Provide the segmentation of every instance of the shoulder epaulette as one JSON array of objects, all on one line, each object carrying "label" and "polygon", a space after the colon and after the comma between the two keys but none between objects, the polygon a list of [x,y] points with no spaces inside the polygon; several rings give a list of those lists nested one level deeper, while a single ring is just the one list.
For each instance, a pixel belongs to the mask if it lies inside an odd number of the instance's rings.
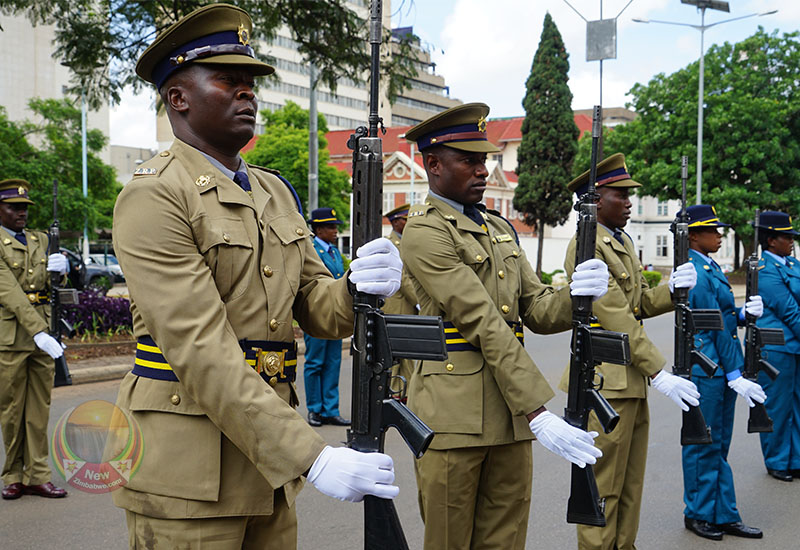
[{"label": "shoulder epaulette", "polygon": [[506,222],[512,230],[515,238],[516,244],[519,246],[520,243],[518,234],[512,223],[499,212],[499,211],[491,209],[487,209],[486,212],[500,218]]},{"label": "shoulder epaulette", "polygon": [[288,188],[292,194],[294,198],[299,212],[302,217],[303,215],[303,211],[301,201],[296,191],[288,180],[281,176],[279,171],[277,170],[264,167],[247,163],[247,166],[250,168],[262,170],[275,176],[283,182]]},{"label": "shoulder epaulette", "polygon": [[425,215],[429,210],[434,207],[430,204],[414,204],[410,209],[408,214],[408,218]]},{"label": "shoulder epaulette", "polygon": [[135,177],[140,176],[158,176],[171,161],[174,156],[169,150],[165,150],[145,162],[135,169],[132,175]]}]

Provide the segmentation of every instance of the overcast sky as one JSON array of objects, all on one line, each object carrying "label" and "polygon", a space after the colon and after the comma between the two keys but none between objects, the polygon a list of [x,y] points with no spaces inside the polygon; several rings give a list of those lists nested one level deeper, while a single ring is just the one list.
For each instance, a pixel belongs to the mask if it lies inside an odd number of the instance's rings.
[{"label": "overcast sky", "polygon": [[[481,101],[491,105],[491,117],[520,116],[524,114],[521,104],[525,91],[524,87],[539,40],[545,13],[550,12],[563,38],[570,57],[570,84],[575,109],[591,108],[600,98],[599,61],[586,62],[586,22],[562,0],[393,0],[393,26],[412,26],[431,52],[438,74],[444,76],[452,97],[468,102]],[[625,95],[636,82],[646,83],[657,73],[671,73],[697,60],[700,53],[700,32],[693,28],[653,23],[645,24],[633,22],[633,18],[670,21],[700,25],[700,13],[692,6],[683,4],[678,0],[634,0],[617,19],[617,57],[603,62],[603,107],[622,106],[631,99]],[[705,46],[739,41],[753,34],[760,24],[768,31],[792,32],[800,28],[800,0],[730,0],[730,13],[706,10],[706,25],[727,19],[778,9],[778,14],[725,23],[705,30]],[[147,93],[136,98],[127,93],[111,113],[111,144],[155,148],[155,122],[152,114],[154,93]],[[600,19],[601,0],[569,0],[570,4],[588,21]],[[630,0],[603,0],[602,19],[614,19]]]}]

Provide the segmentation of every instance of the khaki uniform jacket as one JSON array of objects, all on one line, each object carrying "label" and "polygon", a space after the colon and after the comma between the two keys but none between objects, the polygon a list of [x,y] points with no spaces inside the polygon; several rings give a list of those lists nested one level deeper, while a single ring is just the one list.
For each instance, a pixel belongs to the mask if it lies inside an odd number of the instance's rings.
[{"label": "khaki uniform jacket", "polygon": [[[595,370],[603,376],[602,394],[609,398],[645,398],[647,394],[648,377],[658,372],[665,365],[665,358],[648,337],[640,320],[674,310],[668,286],[664,285],[651,289],[642,274],[643,268],[639,261],[632,242],[628,236],[624,234],[625,246],[619,243],[605,227],[597,225],[596,257],[606,263],[610,273],[608,293],[593,303],[593,312],[604,329],[629,334],[632,363],[627,367],[604,363]],[[574,273],[576,241],[574,237],[568,247],[565,260],[565,269],[569,277]],[[564,391],[568,391],[568,368],[558,387]]]},{"label": "khaki uniform jacket", "polygon": [[[382,310],[389,314],[403,314],[412,315],[417,313],[416,306],[417,302],[412,283],[404,267],[400,289],[393,295],[386,299],[384,306]],[[401,248],[401,240],[393,230],[386,238],[390,240],[399,251]]]},{"label": "khaki uniform jacket", "polygon": [[46,270],[49,240],[47,234],[43,232],[24,230],[28,243],[27,247],[14,238],[5,229],[0,229],[0,351],[34,351],[36,347],[32,337],[36,333],[49,330],[50,312],[49,304],[33,305],[28,297],[29,292],[48,291],[50,287],[50,277]]},{"label": "khaki uniform jacket", "polygon": [[352,302],[344,279],[334,280],[313,249],[304,220],[287,185],[267,170],[248,165],[253,198],[209,163],[198,151],[177,140],[170,149],[142,165],[117,199],[114,218],[114,245],[129,286],[135,336],[151,335],[181,382],[172,382],[127,375],[121,384],[117,404],[137,419],[143,434],[144,452],[139,471],[113,495],[116,505],[137,513],[161,518],[184,518],[270,514],[273,508],[273,489],[283,488],[290,505],[303,484],[301,479],[326,444],[287,403],[296,397],[293,385],[281,382],[273,390],[245,361],[238,340],[251,339],[293,342],[292,317],[313,336],[336,339],[352,333]]},{"label": "khaki uniform jacket", "polygon": [[467,217],[442,201],[429,197],[425,204],[413,207],[403,234],[402,258],[412,281],[423,315],[438,315],[454,324],[463,338],[480,351],[451,351],[446,361],[423,361],[417,366],[409,386],[409,407],[437,433],[430,448],[439,449],[505,444],[533,438],[525,415],[539,408],[553,396],[550,386],[507,324],[521,319],[528,328],[540,333],[551,333],[569,329],[571,320],[569,289],[557,290],[540,282],[515,239],[512,227],[500,215],[487,214],[488,234]]}]

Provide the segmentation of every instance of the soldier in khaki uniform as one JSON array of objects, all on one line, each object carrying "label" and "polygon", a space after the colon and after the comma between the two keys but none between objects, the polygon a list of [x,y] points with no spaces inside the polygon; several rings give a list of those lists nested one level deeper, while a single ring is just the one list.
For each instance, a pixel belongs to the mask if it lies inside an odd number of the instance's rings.
[{"label": "soldier in khaki uniform", "polygon": [[[417,315],[417,302],[412,283],[408,276],[404,274],[401,279],[400,289],[392,296],[386,300],[382,310],[389,314]],[[392,231],[387,237],[400,251],[402,235],[407,221],[410,204],[404,204],[384,214],[392,227]],[[392,377],[401,377],[406,381],[404,385],[399,378],[393,378],[391,384],[392,390],[402,397],[407,388],[407,384],[413,371],[414,361],[403,359],[392,367]]]},{"label": "soldier in khaki uniform", "polygon": [[[410,209],[401,252],[423,314],[443,316],[449,357],[445,362],[423,361],[416,367],[409,386],[409,407],[437,433],[429,449],[416,465],[421,514],[425,525],[425,549],[430,550],[485,548],[521,549],[525,546],[532,480],[532,441],[534,434],[545,447],[577,464],[593,463],[600,454],[593,446],[593,434],[574,428],[543,407],[554,393],[522,345],[523,325],[542,334],[566,330],[571,324],[571,293],[541,284],[520,247],[511,223],[480,205],[488,175],[485,163],[487,152],[499,150],[486,140],[485,121],[490,108],[481,102],[453,107],[410,129],[406,138],[416,141],[423,157],[431,190],[424,204]],[[599,296],[605,292],[609,275],[603,263],[593,259],[582,265],[571,290],[577,294]]]},{"label": "soldier in khaki uniform", "polygon": [[113,495],[115,504],[126,509],[131,548],[259,548],[290,549],[296,547],[295,499],[305,476],[322,492],[343,500],[358,501],[367,493],[388,499],[397,494],[390,456],[329,447],[295,411],[296,346],[293,338],[292,318],[307,332],[324,338],[342,338],[352,332],[353,317],[349,283],[366,292],[389,296],[397,289],[402,266],[396,249],[383,238],[362,246],[348,276],[335,281],[314,251],[295,192],[276,172],[244,163],[238,153],[254,134],[257,106],[253,89],[255,76],[272,73],[273,68],[255,59],[249,44],[252,23],[246,12],[230,5],[215,4],[194,11],[163,32],[140,57],[136,73],[159,89],[176,138],[171,148],[140,166],[117,200],[114,219],[114,246],[127,277],[137,345],[135,368],[122,381],[116,404],[140,423],[145,449],[138,472]]},{"label": "soldier in khaki uniform", "polygon": [[47,463],[48,452],[47,435],[51,391],[54,378],[54,359],[64,354],[61,345],[48,334],[50,317],[49,296],[50,271],[67,273],[67,259],[61,254],[48,255],[48,236],[44,232],[25,230],[29,205],[34,203],[28,198],[29,183],[19,179],[0,180],[0,420],[6,460],[2,472],[2,499],[13,500],[27,493],[52,498],[64,498],[68,493],[50,483],[50,469]]},{"label": "soldier in khaki uniform", "polygon": [[[603,451],[603,457],[594,468],[600,497],[605,499],[606,527],[578,526],[578,547],[583,550],[635,550],[645,468],[649,427],[649,411],[647,401],[648,377],[655,388],[669,396],[684,410],[689,410],[684,402],[697,406],[699,394],[693,383],[661,370],[665,362],[663,355],[649,339],[643,328],[642,319],[652,317],[672,310],[671,290],[675,287],[693,288],[697,275],[690,262],[673,271],[668,284],[650,289],[642,274],[643,270],[630,237],[622,230],[630,216],[629,189],[641,186],[628,175],[623,154],[614,154],[597,165],[597,188],[600,198],[597,207],[598,224],[595,256],[606,263],[610,272],[608,293],[594,303],[593,312],[604,329],[629,334],[632,363],[626,367],[604,363],[596,368],[604,380],[602,393],[620,416],[619,425],[609,434],[604,434],[594,415],[590,416],[589,429],[601,432],[596,444]],[[567,184],[579,197],[587,191],[589,171]],[[568,276],[574,276],[576,241],[573,237],[566,254],[565,267]],[[568,369],[561,380],[560,389],[568,391]]]}]

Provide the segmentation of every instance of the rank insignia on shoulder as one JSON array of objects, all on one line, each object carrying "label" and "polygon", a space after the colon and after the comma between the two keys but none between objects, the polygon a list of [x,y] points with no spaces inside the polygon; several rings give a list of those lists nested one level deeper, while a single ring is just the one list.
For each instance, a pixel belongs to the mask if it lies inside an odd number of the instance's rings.
[{"label": "rank insignia on shoulder", "polygon": [[447,220],[455,220],[455,217],[452,215],[447,214],[443,217]]},{"label": "rank insignia on shoulder", "polygon": [[210,175],[203,174],[196,179],[195,184],[199,187],[204,187],[210,183],[211,179]]},{"label": "rank insignia on shoulder", "polygon": [[412,217],[419,216],[425,214],[425,211],[423,210],[416,210],[418,211],[413,211],[409,212],[407,217],[411,218]]},{"label": "rank insignia on shoulder", "polygon": [[498,243],[503,242],[512,242],[514,239],[508,234],[496,234],[496,239]]},{"label": "rank insignia on shoulder", "polygon": [[612,241],[611,240],[609,237],[605,236],[604,238],[603,236],[603,242],[607,244],[608,244]]},{"label": "rank insignia on shoulder", "polygon": [[158,171],[156,168],[137,168],[133,173],[134,176],[143,175],[156,175]]}]

